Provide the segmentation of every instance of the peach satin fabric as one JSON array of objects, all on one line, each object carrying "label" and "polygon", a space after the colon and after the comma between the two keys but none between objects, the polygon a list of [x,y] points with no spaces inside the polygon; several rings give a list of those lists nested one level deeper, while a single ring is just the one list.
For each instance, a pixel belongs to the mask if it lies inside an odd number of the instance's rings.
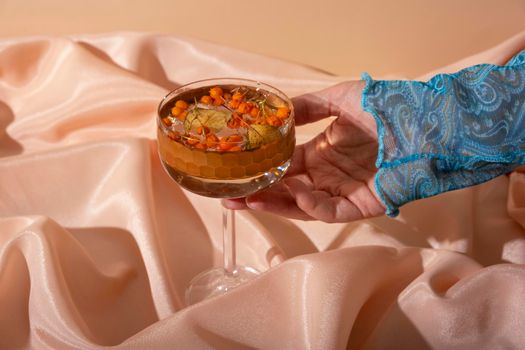
[{"label": "peach satin fabric", "polygon": [[[453,192],[405,206],[397,220],[384,217],[346,224],[295,221],[251,211],[238,212],[238,261],[265,271],[261,276],[228,294],[185,308],[184,291],[190,279],[202,270],[221,263],[221,213],[218,201],[185,192],[166,176],[158,161],[155,139],[155,113],[158,102],[172,88],[197,79],[226,76],[259,79],[280,88],[292,96],[326,87],[347,78],[331,76],[305,67],[199,41],[159,35],[122,33],[68,38],[35,37],[0,41],[0,349],[363,349],[470,349],[524,348],[525,342],[525,172],[516,171],[474,188]],[[493,49],[440,71],[482,62],[502,63],[525,46],[524,34]],[[305,141],[328,124],[329,120],[297,129],[299,142]]]}]

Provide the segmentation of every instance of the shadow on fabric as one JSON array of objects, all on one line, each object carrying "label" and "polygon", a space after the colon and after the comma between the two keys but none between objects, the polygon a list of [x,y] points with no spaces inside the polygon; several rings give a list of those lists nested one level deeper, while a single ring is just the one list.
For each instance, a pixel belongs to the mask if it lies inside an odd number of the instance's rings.
[{"label": "shadow on fabric", "polygon": [[14,155],[21,154],[23,150],[23,146],[8,135],[7,128],[14,120],[14,114],[10,107],[4,102],[0,100],[0,158]]},{"label": "shadow on fabric", "polygon": [[126,70],[160,86],[170,91],[174,90],[181,85],[170,80],[169,79],[160,61],[155,52],[156,51],[155,47],[151,43],[147,43],[142,46],[138,58],[137,69],[133,70],[123,67],[114,61],[107,53],[100,49],[85,42],[75,42],[77,44],[85,49],[98,58],[104,61],[114,65],[121,69]]},{"label": "shadow on fabric", "polygon": [[[64,256],[59,258],[62,271],[69,293],[85,324],[89,329],[94,341],[104,345],[116,345],[150,325],[158,320],[151,292],[151,288],[145,264],[137,243],[130,232],[116,227],[90,227],[86,228],[66,228],[85,251],[84,259],[68,259]],[[89,283],[90,278],[93,278],[93,283]]]}]

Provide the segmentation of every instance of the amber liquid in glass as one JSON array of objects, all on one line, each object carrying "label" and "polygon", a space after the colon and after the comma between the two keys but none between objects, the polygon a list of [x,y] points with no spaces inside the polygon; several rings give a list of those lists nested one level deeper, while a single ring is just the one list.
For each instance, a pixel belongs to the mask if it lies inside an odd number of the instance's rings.
[{"label": "amber liquid in glass", "polygon": [[[197,148],[186,143],[184,134],[188,137],[194,137],[204,143],[205,135],[186,130],[184,122],[176,120],[168,127],[160,122],[158,129],[158,138],[159,152],[164,166],[169,175],[183,187],[200,195],[217,198],[232,198],[243,197],[256,192],[279,180],[288,168],[295,144],[295,137],[292,117],[277,126],[265,126],[274,132],[271,142],[266,143],[261,139],[261,144],[250,148],[246,147],[249,140],[247,135],[250,131],[257,136],[255,131],[249,129],[257,127],[246,123],[237,128],[224,127],[225,130],[217,130],[218,136],[222,133],[241,135],[244,139],[235,143],[242,148],[237,151],[222,151],[212,147],[208,149]],[[212,87],[209,86],[187,92],[174,97],[162,106],[159,113],[161,119],[168,118],[177,100],[196,101]],[[270,92],[258,88],[258,93],[269,96],[284,104],[285,102]],[[231,90],[232,86],[220,86],[225,91]],[[203,109],[209,108],[213,110],[216,106],[202,106]],[[224,111],[229,112],[228,107],[219,107]]]}]

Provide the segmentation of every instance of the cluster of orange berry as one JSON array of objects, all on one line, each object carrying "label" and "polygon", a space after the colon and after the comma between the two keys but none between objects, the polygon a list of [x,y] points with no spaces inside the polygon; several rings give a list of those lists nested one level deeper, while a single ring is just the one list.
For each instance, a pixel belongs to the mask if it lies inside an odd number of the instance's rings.
[{"label": "cluster of orange berry", "polygon": [[[177,100],[174,106],[171,110],[171,115],[182,121],[184,121],[188,113],[188,111],[187,110],[189,106],[187,102],[183,100]],[[165,117],[166,118],[162,118],[162,122],[166,127],[170,127],[172,124],[171,120],[169,118]]]},{"label": "cluster of orange berry", "polygon": [[198,149],[207,150],[215,150],[223,152],[230,151],[228,152],[242,151],[242,144],[244,140],[242,136],[238,134],[229,135],[219,138],[217,135],[210,131],[209,127],[203,126],[205,127],[197,127],[197,134],[202,135],[204,138],[198,138],[190,137],[185,139],[186,143]]},{"label": "cluster of orange berry", "polygon": [[205,150],[213,150],[223,152],[234,152],[242,150],[243,137],[239,134],[234,134],[221,137],[220,138],[215,134],[206,126],[201,126],[196,129],[197,134],[202,136],[183,136],[177,131],[168,130],[167,136],[174,141],[178,141],[179,142],[184,141],[186,144],[198,149]]},{"label": "cluster of orange berry", "polygon": [[[281,126],[290,114],[290,108],[282,106],[278,108],[266,106],[262,99],[259,101],[253,98],[250,100],[245,99],[247,94],[235,89],[230,92],[224,92],[220,86],[211,87],[208,94],[204,95],[199,98],[200,103],[212,106],[224,106],[232,112],[231,116],[226,122],[227,128],[236,129],[243,127],[250,128],[250,124],[267,125],[277,127]],[[224,152],[228,151],[233,152],[242,150],[243,136],[239,134],[235,134],[222,137],[218,136],[214,133],[206,126],[201,126],[196,129],[198,135],[182,135],[176,131],[168,130],[168,137],[175,141],[181,141],[195,148],[205,150],[212,150]],[[183,122],[188,115],[189,103],[183,100],[177,100],[171,110],[171,116],[172,116]],[[161,120],[168,127],[172,125],[170,118],[166,117]]]},{"label": "cluster of orange berry", "polygon": [[171,110],[171,114],[178,119],[182,121],[184,121],[188,113],[187,108],[188,108],[188,104],[186,101],[182,100],[177,100],[174,106]]},{"label": "cluster of orange berry", "polygon": [[231,99],[232,95],[228,93],[224,93],[222,88],[220,87],[212,87],[209,91],[209,95],[204,95],[200,98],[199,102],[200,102],[204,104],[219,106],[224,105],[227,99]]},{"label": "cluster of orange berry", "polygon": [[183,141],[187,144],[197,149],[206,150],[213,150],[221,152],[234,152],[242,150],[242,144],[244,140],[242,136],[238,134],[224,136],[220,138],[206,127],[199,127],[196,132],[204,137],[188,136],[182,136],[178,131],[169,131],[167,136],[171,139],[178,142]]},{"label": "cluster of orange berry", "polygon": [[[209,95],[205,95],[200,98],[199,102],[210,105],[218,106],[225,105],[234,112],[231,119],[228,123],[228,127],[233,128],[238,128],[243,126],[243,124],[250,124],[252,123],[266,125],[279,126],[283,125],[283,121],[289,116],[290,110],[288,107],[280,107],[273,113],[267,113],[268,110],[262,111],[256,103],[245,100],[245,95],[239,91],[235,91],[233,94],[226,92],[224,92],[222,88],[217,86],[209,89]],[[248,115],[252,118],[243,119],[241,115]]]}]

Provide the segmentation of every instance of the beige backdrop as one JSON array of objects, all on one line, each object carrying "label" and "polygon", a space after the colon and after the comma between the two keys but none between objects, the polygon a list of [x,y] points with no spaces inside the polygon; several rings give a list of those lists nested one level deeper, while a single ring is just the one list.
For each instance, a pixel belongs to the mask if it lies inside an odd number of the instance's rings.
[{"label": "beige backdrop", "polygon": [[490,47],[525,28],[525,1],[521,0],[425,0],[371,0],[367,1],[349,0],[267,0],[263,2],[246,0],[204,0],[198,1],[182,0],[94,0],[90,1],[72,0],[0,0],[0,37],[41,34],[71,34],[104,32],[122,30],[165,32],[198,38],[317,67],[336,74],[355,76],[366,70],[375,75],[400,74],[412,78],[471,54]]}]

